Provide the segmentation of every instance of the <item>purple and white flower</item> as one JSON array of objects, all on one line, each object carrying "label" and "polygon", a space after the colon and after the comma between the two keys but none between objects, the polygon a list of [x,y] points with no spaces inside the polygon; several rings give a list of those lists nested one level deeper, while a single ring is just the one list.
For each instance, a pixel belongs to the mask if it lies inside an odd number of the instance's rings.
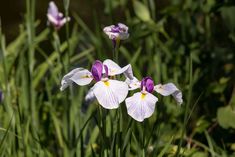
[{"label": "purple and white flower", "polygon": [[159,85],[154,86],[154,82],[152,78],[150,77],[144,77],[141,82],[136,79],[127,79],[126,81],[129,85],[129,90],[132,90],[137,88],[141,88],[141,92],[136,93],[132,96],[127,98],[125,101],[128,113],[131,117],[140,122],[141,122],[145,119],[150,117],[154,112],[156,103],[158,100],[158,98],[152,94],[155,91],[164,96],[173,95],[178,104],[182,104],[183,100],[182,99],[182,94],[180,90],[172,83],[170,83],[163,85],[159,84]]},{"label": "purple and white flower", "polygon": [[121,41],[119,40],[125,40],[129,37],[128,28],[125,24],[119,23],[117,25],[113,25],[105,27],[103,30],[106,35],[108,35],[109,39],[111,39],[113,41],[114,47],[115,49],[116,45],[117,44]]},{"label": "purple and white flower", "polygon": [[61,28],[66,22],[70,21],[70,17],[65,17],[64,18],[63,13],[59,12],[57,7],[53,1],[52,0],[49,4],[48,10],[47,14],[48,22],[54,26],[57,30]]},{"label": "purple and white flower", "polygon": [[116,64],[116,63],[109,59],[107,59],[102,63],[101,61],[97,60],[95,62],[92,66],[91,71],[86,70],[88,69],[78,68],[73,70],[63,77],[63,78],[61,82],[61,88],[59,89],[63,90],[74,82],[75,83],[81,86],[87,85],[91,83],[92,80],[97,81],[94,85],[89,91],[86,97],[86,99],[93,99],[94,96],[98,101],[100,105],[107,109],[114,109],[118,108],[120,103],[124,101],[128,93],[128,86],[125,82],[112,79],[109,78],[109,76],[113,76],[121,74],[126,72],[130,68],[130,64],[122,68]]}]

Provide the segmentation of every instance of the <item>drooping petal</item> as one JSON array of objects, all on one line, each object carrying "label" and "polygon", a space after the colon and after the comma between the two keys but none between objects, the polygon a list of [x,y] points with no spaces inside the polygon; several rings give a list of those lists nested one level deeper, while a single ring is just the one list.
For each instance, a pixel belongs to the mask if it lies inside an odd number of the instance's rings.
[{"label": "drooping petal", "polygon": [[93,77],[96,81],[100,81],[102,77],[102,75],[103,65],[101,61],[97,60],[96,60],[94,64],[92,65],[91,72],[93,76]]},{"label": "drooping petal", "polygon": [[128,84],[129,88],[129,90],[134,90],[138,88],[140,88],[140,81],[135,77],[131,80],[128,78],[126,78],[125,82]]},{"label": "drooping petal", "polygon": [[168,96],[172,94],[179,89],[172,83],[168,83],[163,85],[161,84],[159,84],[154,87],[154,90],[164,96]]},{"label": "drooping petal", "polygon": [[120,40],[125,40],[129,37],[128,28],[125,24],[119,23],[118,22],[119,32],[120,32],[119,36]]},{"label": "drooping petal", "polygon": [[82,70],[74,74],[70,79],[71,80],[77,84],[81,86],[83,86],[89,84],[93,79],[91,72],[87,71],[89,70],[83,69],[85,70]]},{"label": "drooping petal", "polygon": [[89,89],[85,97],[85,102],[91,103],[92,102],[96,99],[96,98],[93,91],[94,87],[93,87]]},{"label": "drooping petal", "polygon": [[62,78],[61,85],[60,89],[61,91],[68,87],[68,86],[72,84],[73,81],[69,79],[71,78],[71,77],[80,71],[85,70],[82,68],[77,68],[75,69],[74,69],[67,74]]},{"label": "drooping petal", "polygon": [[126,83],[121,81],[113,80],[108,80],[104,81],[100,81],[95,84],[93,90],[94,94],[96,97],[100,105],[107,109],[114,109],[118,108],[120,103],[123,102],[126,97],[128,93],[128,87]]},{"label": "drooping petal", "polygon": [[91,74],[88,70],[81,68],[77,68],[71,71],[62,78],[60,90],[62,91],[74,82],[77,84],[82,86],[85,85],[89,84],[93,79]]},{"label": "drooping petal", "polygon": [[168,96],[171,95],[174,97],[178,104],[182,104],[183,102],[182,96],[182,92],[172,83],[168,83],[163,85],[162,84],[156,85],[154,88],[155,91],[164,96]]},{"label": "drooping petal", "polygon": [[136,79],[133,74],[132,68],[131,64],[130,64],[126,65],[126,66],[122,68],[123,74],[124,72],[125,77],[131,80]]},{"label": "drooping petal", "polygon": [[56,19],[59,13],[58,9],[54,2],[52,1],[49,3],[48,12],[46,12]]},{"label": "drooping petal", "polygon": [[128,113],[131,117],[140,122],[142,122],[145,118],[149,118],[153,113],[155,109],[155,105],[158,100],[159,99],[150,93],[143,93],[139,92],[137,93],[136,93],[132,96],[127,98],[125,101]]},{"label": "drooping petal", "polygon": [[182,96],[182,92],[178,90],[179,91],[175,91],[172,95],[176,101],[177,103],[177,104],[181,105],[183,102]]}]

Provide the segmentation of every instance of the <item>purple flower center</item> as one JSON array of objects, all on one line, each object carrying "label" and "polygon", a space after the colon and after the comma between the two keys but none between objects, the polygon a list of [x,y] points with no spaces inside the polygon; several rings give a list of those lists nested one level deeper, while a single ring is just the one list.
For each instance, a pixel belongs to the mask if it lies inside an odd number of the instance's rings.
[{"label": "purple flower center", "polygon": [[102,79],[102,75],[103,65],[101,61],[97,60],[96,60],[94,64],[92,65],[91,72],[93,77],[96,81],[100,81]]},{"label": "purple flower center", "polygon": [[118,26],[116,26],[112,28],[111,31],[113,33],[120,33],[120,27]]},{"label": "purple flower center", "polygon": [[144,90],[150,93],[152,93],[154,89],[154,82],[152,78],[150,77],[146,77],[142,79],[141,84],[141,90]]},{"label": "purple flower center", "polygon": [[64,18],[58,14],[56,17],[55,17],[58,22],[59,22]]}]

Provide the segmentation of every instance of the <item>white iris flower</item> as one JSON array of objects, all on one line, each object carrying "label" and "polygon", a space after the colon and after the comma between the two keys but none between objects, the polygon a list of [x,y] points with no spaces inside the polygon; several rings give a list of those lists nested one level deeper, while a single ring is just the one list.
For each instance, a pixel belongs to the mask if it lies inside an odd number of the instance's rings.
[{"label": "white iris flower", "polygon": [[109,39],[111,39],[113,43],[114,48],[116,48],[116,46],[118,47],[120,43],[120,40],[124,40],[128,39],[129,35],[128,31],[128,27],[125,24],[119,23],[116,25],[111,25],[104,28],[103,31],[107,36],[108,34]]},{"label": "white iris flower", "polygon": [[86,97],[86,99],[92,99],[95,97],[98,101],[100,105],[107,109],[114,109],[118,108],[120,103],[124,101],[128,93],[128,86],[125,82],[111,79],[108,77],[118,75],[124,73],[124,74],[129,72],[131,67],[132,66],[128,65],[122,68],[116,64],[116,63],[109,59],[107,59],[102,63],[101,61],[97,60],[95,62],[92,66],[91,71],[86,70],[88,69],[78,68],[73,70],[64,76],[61,82],[61,88],[59,89],[63,90],[74,82],[79,85],[82,86],[90,84],[92,80],[95,80],[96,82],[92,88],[89,91]]},{"label": "white iris flower", "polygon": [[48,10],[47,14],[48,22],[54,26],[57,30],[61,28],[66,22],[70,21],[70,17],[65,17],[64,18],[63,13],[59,12],[57,7],[53,1],[52,0],[49,4]]},{"label": "white iris flower", "polygon": [[172,83],[170,83],[163,85],[160,84],[155,86],[153,80],[149,77],[144,77],[141,82],[136,79],[137,78],[131,79],[127,79],[126,82],[127,82],[129,86],[129,90],[133,90],[137,88],[141,88],[141,92],[136,92],[133,96],[126,98],[126,100],[125,101],[128,113],[131,117],[140,122],[141,122],[145,119],[150,117],[154,112],[156,103],[158,100],[158,98],[152,94],[154,90],[155,91],[164,96],[173,95],[178,104],[182,104],[183,100],[181,91]]},{"label": "white iris flower", "polygon": [[120,40],[124,40],[128,38],[129,37],[128,28],[125,24],[119,23],[116,25],[114,25],[108,26],[103,29],[104,33],[108,35],[108,36],[111,40],[115,40],[119,39]]}]

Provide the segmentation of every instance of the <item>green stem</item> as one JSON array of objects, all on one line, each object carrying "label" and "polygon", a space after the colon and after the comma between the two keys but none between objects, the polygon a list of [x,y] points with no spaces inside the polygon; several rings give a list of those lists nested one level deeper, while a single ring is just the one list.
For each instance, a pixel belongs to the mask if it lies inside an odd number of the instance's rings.
[{"label": "green stem", "polygon": [[26,25],[28,41],[27,40],[28,52],[27,56],[28,70],[28,94],[27,92],[28,98],[28,104],[31,110],[31,113],[33,125],[35,128],[37,120],[36,121],[35,104],[34,98],[35,100],[35,95],[32,82],[33,82],[34,61],[35,45],[34,47],[35,29],[34,25],[35,17],[35,0],[27,0],[26,3],[27,14],[26,15],[26,21],[27,25]]},{"label": "green stem", "polygon": [[2,35],[1,24],[0,22],[0,64],[2,61],[3,72],[3,76],[5,87],[5,89],[3,89],[4,93],[8,93],[4,95],[4,100],[5,100],[3,104],[4,104],[4,107],[9,115],[12,115],[13,111],[10,104],[11,104],[10,92],[9,88],[10,89],[8,80],[8,76],[6,64],[5,57],[6,52],[5,41],[5,37]]},{"label": "green stem", "polygon": [[142,157],[145,157],[145,149],[143,147],[142,152]]},{"label": "green stem", "polygon": [[190,59],[189,57],[190,63],[190,68],[189,73],[190,71],[189,80],[189,91],[187,101],[188,99],[186,106],[184,117],[183,129],[182,132],[179,144],[178,145],[177,151],[176,153],[176,157],[179,157],[180,156],[180,152],[182,145],[184,137],[185,131],[186,133],[187,121],[189,113],[190,101],[191,101],[192,93],[193,82],[192,77],[192,70],[193,68],[192,57],[190,53]]},{"label": "green stem", "polygon": [[[70,65],[70,57],[72,53],[71,50],[69,39],[69,23],[67,22],[65,23],[66,35],[66,40],[68,47],[67,60],[67,64],[65,65]],[[65,17],[69,17],[69,12],[68,8],[69,10],[70,0],[63,0],[64,3]],[[66,68],[66,73],[68,70],[68,68]]]},{"label": "green stem", "polygon": [[[67,92],[67,100],[71,99],[70,100],[70,102],[67,106],[67,115],[68,131],[68,138],[70,142],[71,140],[70,144],[72,144],[72,135],[71,137],[72,133],[71,131],[72,126],[71,122],[71,118],[70,118],[72,105],[70,104],[73,104],[74,98],[74,94],[72,88],[70,88],[70,92]],[[67,56],[66,60],[65,65],[68,65],[65,67],[65,71],[67,74],[68,70],[68,66],[70,65],[70,57],[72,53],[70,44],[69,39],[69,23],[67,22],[65,23],[66,35],[66,39],[68,50]],[[66,18],[69,17],[69,10],[70,0],[63,0],[65,15]],[[69,99],[69,95],[70,93],[71,97]],[[79,119],[78,121],[80,121]]]},{"label": "green stem", "polygon": [[[60,38],[56,29],[55,28],[53,33],[54,43],[54,48],[55,50],[58,54],[58,61],[60,65],[61,63],[62,67],[62,73],[66,73],[66,69],[65,64],[63,60],[63,56],[61,51],[60,49],[61,45]],[[59,77],[61,77],[61,73],[60,72]]]}]

